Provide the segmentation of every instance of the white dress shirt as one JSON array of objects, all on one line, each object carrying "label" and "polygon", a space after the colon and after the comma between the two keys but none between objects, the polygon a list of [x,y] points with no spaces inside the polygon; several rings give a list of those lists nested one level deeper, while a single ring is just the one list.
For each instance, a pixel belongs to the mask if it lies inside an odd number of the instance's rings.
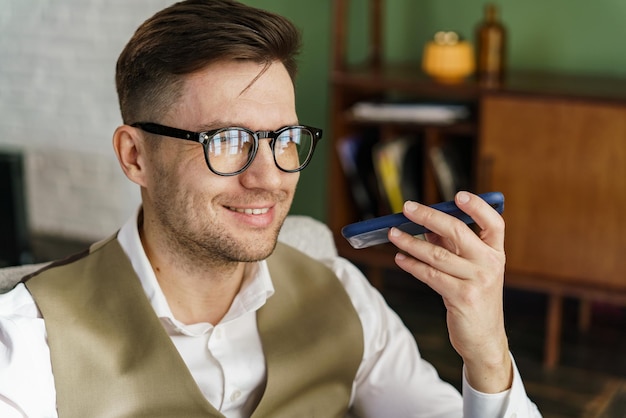
[{"label": "white dress shirt", "polygon": [[[499,394],[485,394],[474,391],[463,377],[463,397],[450,385],[440,380],[434,368],[420,357],[413,336],[356,267],[343,258],[321,260],[336,273],[349,295],[363,325],[364,337],[364,354],[353,385],[351,399],[352,415],[362,417],[473,417],[477,418],[500,417],[540,417],[536,407],[527,397],[515,364],[512,389]],[[120,230],[118,240],[129,258],[154,309],[191,372],[201,391],[212,405],[227,417],[249,417],[262,395],[266,371],[263,352],[256,322],[256,311],[275,293],[266,262],[253,263],[247,267],[242,287],[224,318],[216,325],[205,323],[185,325],[174,318],[141,244],[135,215]],[[0,418],[57,418],[54,380],[52,372],[44,322],[30,294],[22,283],[0,298]]]}]

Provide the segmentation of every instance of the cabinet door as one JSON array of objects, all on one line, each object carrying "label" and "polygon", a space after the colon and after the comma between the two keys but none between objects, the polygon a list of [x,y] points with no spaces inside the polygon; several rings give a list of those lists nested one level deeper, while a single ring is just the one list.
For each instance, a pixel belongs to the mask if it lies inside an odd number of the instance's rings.
[{"label": "cabinet door", "polygon": [[544,276],[559,280],[589,283],[611,288],[626,288],[626,106],[551,98],[547,99],[519,96],[494,96],[483,98],[481,109],[481,131],[479,144],[480,188],[501,191],[505,194],[507,271]]}]

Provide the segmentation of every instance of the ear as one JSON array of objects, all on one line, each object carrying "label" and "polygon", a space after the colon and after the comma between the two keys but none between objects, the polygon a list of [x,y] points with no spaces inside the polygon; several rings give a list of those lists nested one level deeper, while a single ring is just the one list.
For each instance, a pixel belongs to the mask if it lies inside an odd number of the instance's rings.
[{"label": "ear", "polygon": [[146,159],[143,137],[137,128],[132,127],[128,125],[121,125],[115,131],[113,137],[113,147],[121,167],[127,177],[132,181],[142,187],[146,187]]}]

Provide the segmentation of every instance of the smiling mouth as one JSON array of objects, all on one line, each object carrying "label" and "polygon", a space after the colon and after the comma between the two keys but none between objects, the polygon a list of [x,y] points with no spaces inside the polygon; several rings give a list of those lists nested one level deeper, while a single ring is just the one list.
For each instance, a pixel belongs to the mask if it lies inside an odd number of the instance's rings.
[{"label": "smiling mouth", "polygon": [[251,215],[261,215],[266,213],[271,209],[269,208],[242,208],[228,207],[229,210],[240,213]]}]

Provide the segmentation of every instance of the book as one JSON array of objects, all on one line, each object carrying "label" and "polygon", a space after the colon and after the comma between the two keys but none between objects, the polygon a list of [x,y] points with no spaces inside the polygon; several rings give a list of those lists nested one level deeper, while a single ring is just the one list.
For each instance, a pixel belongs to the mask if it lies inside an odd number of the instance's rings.
[{"label": "book", "polygon": [[468,149],[468,144],[461,140],[453,140],[439,146],[435,146],[429,149],[428,156],[430,162],[432,166],[439,191],[444,200],[453,200],[456,193],[460,190],[469,190],[470,186],[471,155],[471,149]]},{"label": "book", "polygon": [[441,147],[436,146],[429,149],[429,157],[434,170],[436,181],[443,200],[448,201],[453,200],[457,187],[455,179],[455,175],[450,164],[447,160]]},{"label": "book", "polygon": [[373,150],[374,166],[380,189],[387,204],[388,212],[398,213],[402,211],[402,206],[406,200],[419,200],[419,192],[421,181],[421,142],[411,137],[402,137],[393,140],[376,144]]},{"label": "book", "polygon": [[374,149],[374,164],[381,191],[382,191],[391,212],[398,212],[402,210],[402,206],[404,201],[400,185],[400,180],[401,176],[400,171],[399,156],[404,153],[404,143],[397,141],[380,144]]},{"label": "book", "polygon": [[403,194],[404,200],[422,201],[422,188],[424,179],[423,174],[424,172],[423,167],[424,163],[423,150],[423,142],[421,137],[412,137],[408,138],[409,142],[404,154],[401,167],[401,189]]},{"label": "book", "polygon": [[342,169],[349,184],[352,197],[361,219],[368,219],[377,216],[378,201],[377,197],[379,193],[377,188],[372,159],[372,145],[375,139],[357,135],[353,135],[342,138],[337,141],[336,148]]}]

